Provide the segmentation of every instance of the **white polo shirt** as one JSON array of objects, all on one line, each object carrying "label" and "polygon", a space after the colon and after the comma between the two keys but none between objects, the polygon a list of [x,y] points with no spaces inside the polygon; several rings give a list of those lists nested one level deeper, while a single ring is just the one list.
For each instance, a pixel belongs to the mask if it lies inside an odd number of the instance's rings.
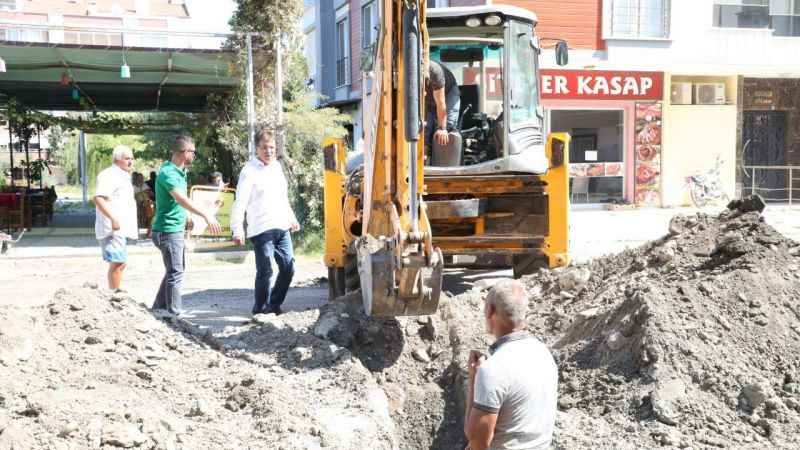
[{"label": "white polo shirt", "polygon": [[246,238],[252,237],[272,229],[288,230],[296,219],[288,198],[288,187],[281,164],[275,159],[268,166],[255,157],[247,163],[240,173],[236,191],[236,198],[231,213],[231,228],[233,236],[244,236],[243,223],[246,215],[247,223]]},{"label": "white polo shirt", "polygon": [[109,211],[116,217],[120,225],[120,230],[113,232],[111,221],[96,208],[95,233],[98,240],[108,237],[113,234],[131,239],[138,239],[137,213],[133,187],[130,174],[116,165],[112,165],[98,174],[95,192],[95,196],[102,196],[106,198]]},{"label": "white polo shirt", "polygon": [[517,331],[502,337],[490,347],[491,356],[478,367],[475,380],[473,408],[498,415],[493,439],[490,446],[490,450],[545,450],[550,447],[556,419],[558,373],[556,364],[548,348],[540,341],[525,331]]}]

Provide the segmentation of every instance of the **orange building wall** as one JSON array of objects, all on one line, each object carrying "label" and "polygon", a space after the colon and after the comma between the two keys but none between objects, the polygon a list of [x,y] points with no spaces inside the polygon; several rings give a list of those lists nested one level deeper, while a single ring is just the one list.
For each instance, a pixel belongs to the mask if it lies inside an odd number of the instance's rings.
[{"label": "orange building wall", "polygon": [[517,6],[535,12],[540,20],[537,29],[539,36],[546,38],[557,38],[566,40],[570,48],[577,49],[605,49],[602,37],[602,0],[495,0],[491,3],[498,5],[503,4]]}]

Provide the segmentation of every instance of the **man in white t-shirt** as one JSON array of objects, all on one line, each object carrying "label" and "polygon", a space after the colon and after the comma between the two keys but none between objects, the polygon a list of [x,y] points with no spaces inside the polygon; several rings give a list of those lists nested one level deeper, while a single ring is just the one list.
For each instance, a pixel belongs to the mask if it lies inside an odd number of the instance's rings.
[{"label": "man in white t-shirt", "polygon": [[469,376],[469,390],[466,405],[465,432],[471,450],[544,450],[550,447],[555,423],[557,394],[558,372],[552,355],[545,345],[525,330],[528,301],[521,283],[514,280],[503,280],[495,285],[487,296],[484,307],[484,313],[487,331],[497,339],[489,349],[490,356],[485,358],[475,351],[470,354],[468,370]]},{"label": "man in white t-shirt", "polygon": [[99,173],[97,177],[95,193],[93,198],[96,208],[95,234],[100,244],[104,261],[109,262],[108,283],[110,289],[115,290],[119,289],[123,272],[125,268],[127,259],[127,239],[138,239],[137,214],[133,187],[130,174],[134,160],[132,151],[128,146],[120,145],[113,149],[113,164]]}]

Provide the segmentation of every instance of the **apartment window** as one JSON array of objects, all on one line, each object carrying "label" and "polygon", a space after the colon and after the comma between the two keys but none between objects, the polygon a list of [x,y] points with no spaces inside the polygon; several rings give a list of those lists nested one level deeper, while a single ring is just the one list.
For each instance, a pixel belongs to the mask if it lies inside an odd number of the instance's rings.
[{"label": "apartment window", "polygon": [[726,28],[768,28],[770,20],[770,0],[718,0],[714,2],[714,26]]},{"label": "apartment window", "polygon": [[611,9],[610,38],[630,38],[634,39],[645,38],[667,38],[669,34],[670,10],[670,0],[611,0]]},{"label": "apartment window", "polygon": [[377,30],[378,24],[378,7],[377,2],[373,1],[362,7],[362,14],[361,18],[362,24],[362,48],[368,48],[376,42],[378,34]]},{"label": "apartment window", "polygon": [[42,30],[28,29],[0,29],[0,40],[22,42],[35,42],[39,43],[43,42],[47,42],[47,32]]},{"label": "apartment window", "polygon": [[121,35],[117,33],[105,33],[78,31],[64,31],[64,43],[66,44],[92,46],[121,46],[122,42]]},{"label": "apartment window", "polygon": [[770,5],[771,27],[775,36],[800,36],[800,0],[771,0]]},{"label": "apartment window", "polygon": [[336,87],[347,85],[349,81],[349,57],[348,21],[346,18],[336,23],[336,55],[337,59],[336,64]]},{"label": "apartment window", "polygon": [[16,8],[16,0],[0,0],[0,10],[15,10]]}]

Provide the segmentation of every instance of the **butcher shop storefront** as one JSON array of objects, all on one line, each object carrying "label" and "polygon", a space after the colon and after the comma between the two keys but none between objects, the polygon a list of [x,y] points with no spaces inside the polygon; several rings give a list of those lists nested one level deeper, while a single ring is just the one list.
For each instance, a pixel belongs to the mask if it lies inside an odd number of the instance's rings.
[{"label": "butcher shop storefront", "polygon": [[663,73],[583,70],[541,70],[541,92],[546,114],[547,129],[552,132],[569,132],[572,137],[569,153],[570,195],[572,204],[634,204],[644,206],[661,206],[661,127],[663,88]]}]

